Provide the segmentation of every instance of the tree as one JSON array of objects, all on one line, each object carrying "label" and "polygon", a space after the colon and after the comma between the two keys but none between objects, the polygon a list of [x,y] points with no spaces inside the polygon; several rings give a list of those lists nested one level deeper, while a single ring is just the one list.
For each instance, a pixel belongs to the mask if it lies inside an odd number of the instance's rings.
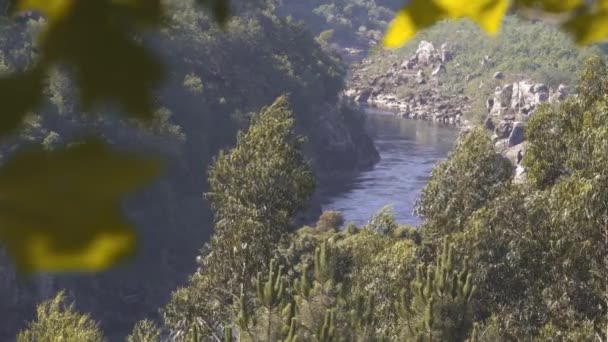
[{"label": "tree", "polygon": [[448,244],[447,238],[443,244],[442,254],[438,255],[435,267],[427,267],[425,272],[425,265],[419,264],[416,277],[411,283],[411,301],[409,300],[405,288],[401,293],[401,299],[395,303],[398,312],[403,320],[404,339],[418,341],[465,341],[471,333],[473,325],[472,299],[477,288],[473,285],[473,278],[466,257],[459,272],[454,266],[453,246]]},{"label": "tree", "polygon": [[51,342],[68,341],[98,342],[102,342],[106,340],[103,336],[101,330],[96,322],[91,319],[88,315],[79,313],[74,309],[74,305],[66,303],[66,299],[63,292],[59,292],[55,297],[38,305],[36,320],[29,323],[29,327],[20,332],[17,338],[17,342],[28,342],[47,341]]},{"label": "tree", "polygon": [[188,287],[175,292],[171,302],[165,311],[167,324],[174,330],[190,329],[191,324],[198,319],[205,323],[201,330],[208,334],[215,334],[228,318],[230,305],[237,298],[252,291],[252,281],[267,265],[282,241],[292,230],[292,219],[297,212],[305,206],[314,188],[314,178],[301,150],[302,139],[292,133],[293,121],[287,97],[280,97],[271,105],[263,109],[252,118],[249,130],[238,134],[236,146],[229,151],[221,152],[209,170],[210,191],[205,195],[209,200],[215,215],[215,230],[210,243],[200,258],[201,269],[192,278]]},{"label": "tree", "polygon": [[[38,42],[39,58],[29,68],[0,79],[0,86],[4,113],[0,121],[0,135],[5,136],[19,129],[26,114],[39,108],[43,103],[46,78],[56,65],[66,65],[72,68],[83,108],[89,110],[109,101],[117,102],[132,117],[143,121],[153,118],[152,93],[165,75],[163,66],[144,45],[139,38],[146,29],[159,28],[167,11],[162,1],[118,1],[106,0],[84,1],[37,1],[15,0],[3,4],[9,4],[13,12],[36,11],[46,15],[48,23]],[[551,17],[564,18],[560,27],[573,34],[578,43],[591,43],[606,38],[605,20],[608,15],[602,0],[588,1],[580,0],[561,2],[550,0],[483,0],[469,1],[418,0],[410,2],[399,12],[385,36],[384,45],[391,47],[400,46],[418,31],[442,19],[468,17],[473,19],[489,32],[496,32],[504,15],[510,10],[523,13],[559,14]],[[88,234],[88,238],[74,243],[80,247],[78,252],[63,246],[51,249],[45,255],[59,259],[68,255],[70,260],[84,260],[60,265],[42,263],[43,257],[23,261],[24,255],[13,255],[20,265],[35,264],[31,269],[60,270],[94,270],[100,267],[87,261],[91,259],[103,259],[102,268],[114,264],[118,259],[112,254],[96,248],[96,243],[112,245],[112,250],[121,249],[124,255],[133,249],[132,244],[124,244],[120,238],[110,240],[95,227],[79,224],[77,228]],[[221,24],[229,18],[230,6],[228,0],[199,0],[198,3],[210,9]],[[4,240],[9,246],[31,240],[32,230],[22,230],[14,225],[3,230],[12,232],[18,239]],[[142,180],[149,180],[158,167],[138,158],[129,159],[147,171]],[[44,233],[47,240],[58,240],[55,230],[42,224],[36,226],[36,234]],[[110,225],[120,226],[127,232],[119,217],[114,217]],[[126,189],[141,180],[123,179]],[[16,198],[32,194],[14,193],[8,199]],[[31,180],[35,183],[41,176],[33,172]],[[39,214],[50,214],[51,209],[42,209]],[[58,162],[63,171],[71,166]],[[20,202],[15,210],[26,210]],[[69,218],[62,225],[70,226]],[[73,157],[83,165],[87,162]],[[26,165],[19,165],[19,169],[26,169]],[[92,197],[98,190],[91,190]]]},{"label": "tree", "polygon": [[293,230],[291,221],[295,214],[306,205],[315,185],[312,173],[301,150],[302,138],[294,136],[292,131],[293,121],[287,97],[280,97],[271,105],[261,110],[260,114],[252,118],[251,126],[247,132],[238,134],[236,146],[228,152],[221,152],[211,167],[209,173],[210,191],[205,195],[210,202],[215,214],[215,229],[211,244],[211,254],[207,257],[208,265],[215,272],[231,272],[229,287],[233,280],[238,284],[247,282],[259,271],[264,268],[281,239],[288,233]]},{"label": "tree", "polygon": [[146,319],[136,323],[131,334],[127,337],[126,342],[160,342],[160,330],[156,324],[152,321]]},{"label": "tree", "polygon": [[445,161],[438,163],[434,169],[428,182],[415,206],[415,212],[426,220],[423,226],[423,233],[431,239],[439,238],[454,232],[462,231],[468,218],[477,210],[491,201],[512,178],[512,167],[508,160],[495,152],[493,144],[489,137],[483,129],[477,128],[467,133],[459,139],[454,149]]}]

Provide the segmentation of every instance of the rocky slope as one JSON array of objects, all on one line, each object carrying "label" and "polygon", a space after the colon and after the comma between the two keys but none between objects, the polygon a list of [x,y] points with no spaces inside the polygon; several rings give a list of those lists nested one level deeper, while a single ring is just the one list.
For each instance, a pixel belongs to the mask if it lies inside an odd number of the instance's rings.
[{"label": "rocky slope", "polygon": [[[521,92],[525,98],[518,108],[522,113],[531,112],[532,107],[556,93],[567,93],[562,85],[574,85],[577,71],[582,62],[590,56],[602,52],[597,47],[577,48],[569,37],[550,25],[522,20],[512,15],[504,19],[499,36],[490,37],[479,29],[475,23],[465,20],[445,21],[421,32],[402,48],[394,50],[372,49],[365,59],[353,65],[346,94],[363,104],[383,107],[397,111],[402,116],[426,119],[449,123],[464,124],[466,120],[481,124],[487,115],[488,98],[494,98],[497,86],[502,88],[507,84],[514,84],[513,91],[518,92],[521,84]],[[494,113],[505,106],[504,100],[491,102],[490,107],[497,103]],[[508,98],[509,86],[503,90],[503,96]],[[545,84],[546,88],[539,86],[535,89],[527,89],[537,84]]]},{"label": "rocky slope", "polygon": [[[413,54],[405,58],[392,62],[389,68],[383,72],[369,70],[376,67],[374,59],[365,59],[354,66],[345,95],[361,105],[377,107],[393,111],[398,115],[405,118],[429,120],[442,123],[460,126],[465,129],[473,125],[483,123],[492,134],[496,149],[511,161],[515,168],[516,180],[521,181],[525,176],[525,171],[519,164],[525,152],[525,136],[526,122],[541,104],[562,102],[570,93],[570,87],[564,83],[551,87],[532,79],[531,75],[523,73],[516,73],[495,69],[487,79],[480,79],[471,74],[464,75],[458,64],[453,62],[458,52],[449,42],[436,43],[422,40]],[[478,93],[471,95],[463,88],[453,87],[455,78],[466,84],[474,82]],[[492,56],[485,56],[478,61],[482,68],[493,69],[494,63]],[[470,120],[472,111],[481,111],[476,117],[484,121]],[[396,58],[392,52],[384,52],[386,58]],[[485,105],[482,110],[477,107],[480,102]]]},{"label": "rocky slope", "polygon": [[402,117],[429,120],[445,123],[460,124],[463,119],[463,114],[471,109],[471,100],[464,94],[452,96],[445,87],[448,70],[447,63],[453,59],[453,52],[448,43],[443,43],[439,49],[432,42],[422,41],[414,54],[399,63],[395,61],[387,71],[370,78],[364,76],[368,68],[372,63],[372,59],[365,59],[352,67],[353,75],[349,81],[345,94],[356,102],[394,111]]}]

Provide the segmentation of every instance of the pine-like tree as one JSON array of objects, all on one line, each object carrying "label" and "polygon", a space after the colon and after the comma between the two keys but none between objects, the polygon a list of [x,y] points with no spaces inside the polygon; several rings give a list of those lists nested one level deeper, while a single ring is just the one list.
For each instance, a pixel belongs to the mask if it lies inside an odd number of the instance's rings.
[{"label": "pine-like tree", "polygon": [[441,253],[437,258],[436,267],[426,267],[419,265],[416,278],[411,284],[411,301],[405,288],[402,292],[401,300],[396,303],[397,311],[404,321],[404,334],[406,339],[424,342],[441,341],[465,341],[469,335],[473,325],[473,315],[471,305],[471,299],[475,292],[475,287],[472,283],[472,275],[466,257],[459,272],[454,268],[455,262],[453,258],[453,247],[445,239]]}]

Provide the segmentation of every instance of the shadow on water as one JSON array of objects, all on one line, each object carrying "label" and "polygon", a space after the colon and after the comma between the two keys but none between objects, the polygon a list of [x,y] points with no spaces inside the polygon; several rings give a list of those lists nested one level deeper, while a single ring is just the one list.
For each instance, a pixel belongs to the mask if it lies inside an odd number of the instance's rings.
[{"label": "shadow on water", "polygon": [[341,211],[347,222],[353,222],[358,225],[365,224],[377,210],[386,205],[392,205],[397,221],[402,224],[419,225],[420,219],[413,215],[413,206],[436,163],[445,158],[451,149],[458,135],[458,129],[435,124],[424,121],[403,119],[383,111],[368,109],[367,130],[374,141],[382,159],[371,169],[350,177],[335,180],[324,188],[323,210],[336,210]]}]

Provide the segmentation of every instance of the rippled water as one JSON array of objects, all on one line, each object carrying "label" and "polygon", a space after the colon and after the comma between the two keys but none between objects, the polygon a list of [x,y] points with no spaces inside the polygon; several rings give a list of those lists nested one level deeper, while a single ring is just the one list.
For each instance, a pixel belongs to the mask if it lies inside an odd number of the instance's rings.
[{"label": "rippled water", "polygon": [[397,221],[403,224],[417,225],[421,222],[413,213],[413,205],[427,181],[431,171],[436,162],[445,158],[452,147],[458,134],[458,129],[438,125],[424,121],[403,119],[382,111],[368,110],[367,129],[373,138],[381,156],[381,160],[374,168],[347,179],[337,180],[327,192],[335,195],[327,194],[323,210],[336,210],[341,211],[347,222],[353,222],[359,225],[367,223],[371,217],[377,210],[386,205],[392,205]]}]

